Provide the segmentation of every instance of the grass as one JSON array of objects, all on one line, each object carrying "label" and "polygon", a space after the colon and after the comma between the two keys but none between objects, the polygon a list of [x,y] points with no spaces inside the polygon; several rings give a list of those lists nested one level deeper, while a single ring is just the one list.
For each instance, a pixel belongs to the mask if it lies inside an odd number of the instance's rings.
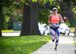
[{"label": "grass", "polygon": [[50,39],[50,37],[48,36],[39,36],[35,35],[37,36],[27,36],[13,37],[0,37],[0,54],[29,54],[41,47],[43,44],[47,43]]}]

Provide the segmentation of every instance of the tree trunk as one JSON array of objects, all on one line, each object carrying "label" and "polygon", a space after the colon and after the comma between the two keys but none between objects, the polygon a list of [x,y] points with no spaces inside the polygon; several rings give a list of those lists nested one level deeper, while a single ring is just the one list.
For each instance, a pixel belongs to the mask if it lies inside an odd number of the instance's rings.
[{"label": "tree trunk", "polygon": [[21,31],[21,35],[29,35],[30,34],[29,30],[30,32],[30,19],[31,21],[30,16],[30,6],[25,4],[24,6],[23,17],[23,21]]},{"label": "tree trunk", "polygon": [[38,27],[38,23],[37,16],[38,18],[37,14],[38,16],[37,12],[37,8],[38,8],[36,3],[30,3],[30,5],[26,5],[24,6],[23,17],[23,21],[21,31],[21,36],[24,35],[33,35],[37,34],[35,35],[40,34]]},{"label": "tree trunk", "polygon": [[2,13],[3,7],[4,6],[0,5],[0,38],[2,35],[2,28],[3,22],[2,24],[3,20],[2,21],[3,18],[3,14]]},{"label": "tree trunk", "polygon": [[38,25],[38,4],[39,3],[35,2],[30,4],[31,8],[30,7],[31,13],[31,25],[30,34],[33,35],[40,35],[40,33]]}]

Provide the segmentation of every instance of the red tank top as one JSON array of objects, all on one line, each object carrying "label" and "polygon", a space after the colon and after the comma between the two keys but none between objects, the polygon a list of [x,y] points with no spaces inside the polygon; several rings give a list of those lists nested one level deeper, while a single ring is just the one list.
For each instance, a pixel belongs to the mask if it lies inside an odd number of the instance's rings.
[{"label": "red tank top", "polygon": [[50,19],[50,22],[54,24],[59,23],[59,15],[58,14],[56,15],[52,15]]}]

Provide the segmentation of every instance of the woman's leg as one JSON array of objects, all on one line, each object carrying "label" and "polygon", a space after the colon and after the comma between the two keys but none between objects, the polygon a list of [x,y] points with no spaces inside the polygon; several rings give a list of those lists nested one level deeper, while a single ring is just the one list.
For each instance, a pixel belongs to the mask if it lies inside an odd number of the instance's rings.
[{"label": "woman's leg", "polygon": [[50,31],[50,32],[52,39],[53,43],[55,39],[55,32],[52,28]]},{"label": "woman's leg", "polygon": [[56,33],[56,39],[55,46],[55,50],[57,50],[58,42],[59,44],[59,38],[60,34],[57,28]]}]

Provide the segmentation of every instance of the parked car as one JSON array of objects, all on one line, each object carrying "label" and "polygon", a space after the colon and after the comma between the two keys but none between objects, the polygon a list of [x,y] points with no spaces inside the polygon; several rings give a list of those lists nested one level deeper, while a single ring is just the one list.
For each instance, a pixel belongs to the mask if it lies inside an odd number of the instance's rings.
[{"label": "parked car", "polygon": [[48,25],[44,23],[45,24],[40,23],[42,24],[38,23],[40,33],[43,35],[48,35],[49,34],[49,30],[50,30]]},{"label": "parked car", "polygon": [[59,27],[59,31],[60,33],[65,35],[65,34],[69,35],[70,33],[70,29],[65,23],[61,23]]},{"label": "parked car", "polygon": [[[40,23],[42,24],[38,23],[40,33],[43,35],[48,35],[50,33],[50,29],[48,25],[44,23],[45,24]],[[59,26],[59,29],[58,29],[60,33],[60,34],[69,35],[70,33],[70,29],[65,23],[61,23]]]}]

